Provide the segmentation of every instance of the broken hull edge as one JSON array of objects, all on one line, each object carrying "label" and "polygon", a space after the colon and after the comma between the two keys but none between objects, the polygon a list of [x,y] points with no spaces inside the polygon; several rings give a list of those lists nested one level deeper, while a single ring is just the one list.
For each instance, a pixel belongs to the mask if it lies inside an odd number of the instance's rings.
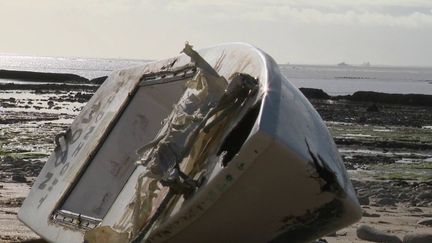
[{"label": "broken hull edge", "polygon": [[[356,198],[349,196],[340,197],[332,193],[321,191],[319,178],[313,178],[313,168],[309,162],[300,158],[265,133],[258,131],[248,139],[241,151],[207,188],[205,188],[187,205],[183,211],[164,224],[149,237],[149,241],[154,242],[268,242],[276,240],[278,236],[285,238],[288,233],[300,225],[309,230],[309,234],[305,234],[297,238],[298,241],[307,241],[335,231],[357,221],[361,214]],[[338,214],[326,219],[330,214],[323,214],[319,209],[323,207]],[[190,218],[195,218],[194,222],[190,222]],[[322,223],[318,228],[316,222]],[[214,234],[216,226],[218,234]]]},{"label": "broken hull edge", "polygon": [[[265,133],[269,144],[274,150],[250,163],[263,168],[256,171],[256,178],[261,176],[269,180],[256,182],[254,177],[247,178],[246,174],[253,173],[247,168],[244,175],[238,175],[239,182],[250,182],[254,181],[253,185],[268,185],[266,189],[259,190],[262,194],[256,194],[252,197],[242,194],[248,187],[247,183],[236,190],[237,183],[236,178],[232,178],[234,182],[227,192],[205,212],[206,216],[199,219],[177,235],[172,236],[172,242],[194,242],[194,238],[187,238],[188,235],[197,235],[193,232],[204,232],[201,239],[209,242],[246,240],[242,237],[253,235],[246,241],[251,242],[258,238],[257,242],[268,241],[274,238],[276,242],[281,239],[286,239],[290,237],[301,241],[314,239],[337,230],[355,222],[361,217],[361,211],[354,191],[350,182],[347,177],[345,168],[328,130],[320,117],[303,95],[286,80],[280,73],[275,62],[268,56],[263,53],[268,69],[273,71],[268,80],[267,92],[264,96],[260,114],[254,129],[255,135],[251,136],[243,146],[239,154],[218,177],[219,183],[223,183],[227,175],[230,179],[234,170],[229,167],[238,167],[239,160],[247,154],[251,155],[257,152],[256,148],[249,149],[245,144],[262,144],[257,137],[263,138]],[[254,199],[267,198],[272,196],[272,200],[283,201],[288,209],[285,214],[299,220],[303,217],[317,217],[300,214],[313,211],[318,215],[326,215],[328,219],[321,217],[316,220],[322,224],[318,226],[312,222],[304,229],[296,231],[295,223],[279,232],[280,238],[275,237],[275,228],[265,233],[259,230],[264,225],[274,225],[279,214],[282,210],[270,216],[260,208],[247,208]],[[335,175],[333,182],[343,193],[332,191],[323,191],[321,187],[327,182],[320,178],[310,156],[311,152],[323,157],[323,166]],[[175,216],[170,222],[160,227],[155,234],[160,236],[167,232],[172,233],[172,225],[178,224],[182,214]],[[212,224],[218,225],[218,232],[228,238],[219,238],[212,235]],[[285,127],[292,122],[298,122],[299,119],[305,121],[295,128],[296,132]],[[271,183],[286,185],[286,190],[273,190]],[[224,225],[242,225],[242,229],[234,231],[229,227],[224,229]],[[223,204],[223,198],[238,198],[240,201]],[[302,198],[286,199],[300,192],[306,192]],[[297,199],[303,208],[291,209]],[[292,174],[292,168],[303,168],[303,170]],[[246,209],[242,215],[235,216],[239,209]],[[190,205],[200,205],[199,200],[193,200]],[[276,172],[283,172],[278,178],[272,178]],[[329,210],[334,210],[335,215],[322,213]],[[273,208],[284,208],[282,205],[268,205]],[[273,156],[284,154],[274,161]],[[297,180],[285,179],[293,175]],[[262,232],[261,239],[259,233],[255,235],[251,232]],[[189,210],[185,209],[183,216],[188,214]],[[257,225],[249,227],[246,225],[253,225],[254,220]],[[222,219],[222,215],[227,215],[227,219]],[[268,222],[262,222],[264,218],[268,218]],[[295,234],[303,231],[303,236]],[[218,181],[212,186],[217,188]],[[316,202],[315,206],[307,202]],[[213,219],[210,212],[215,212]],[[205,235],[213,236],[205,239]],[[254,217],[249,217],[253,211]],[[296,185],[293,188],[287,185]],[[208,218],[207,224],[203,221]],[[263,207],[265,202],[260,202]],[[207,203],[201,202],[202,206]],[[273,113],[278,110],[278,114]]]}]

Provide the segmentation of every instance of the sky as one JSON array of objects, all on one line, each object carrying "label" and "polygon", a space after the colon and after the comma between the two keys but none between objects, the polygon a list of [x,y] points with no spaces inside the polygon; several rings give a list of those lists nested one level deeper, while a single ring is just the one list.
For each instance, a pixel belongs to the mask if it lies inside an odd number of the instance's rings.
[{"label": "sky", "polygon": [[432,66],[432,0],[263,0],[219,0],[215,1],[199,0],[41,0],[0,0],[0,53],[20,55],[144,59],[160,59],[177,55],[187,40],[198,49],[226,42],[245,42],[255,45],[271,55],[278,63],[307,64],[336,64],[342,62],[357,64],[369,62],[373,65]]}]

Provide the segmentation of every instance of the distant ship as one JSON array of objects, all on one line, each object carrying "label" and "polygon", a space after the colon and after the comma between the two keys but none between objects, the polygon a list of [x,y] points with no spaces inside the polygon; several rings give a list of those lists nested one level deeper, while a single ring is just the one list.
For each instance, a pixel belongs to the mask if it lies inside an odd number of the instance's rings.
[{"label": "distant ship", "polygon": [[344,62],[340,62],[342,63],[338,63],[337,66],[342,67],[346,67],[350,66],[350,65]]},{"label": "distant ship", "polygon": [[246,44],[235,43],[221,45],[197,51],[187,44],[182,54],[165,60],[147,63],[142,66],[114,72],[101,86],[72,124],[69,129],[55,138],[57,146],[35,182],[18,215],[19,219],[45,239],[54,242],[169,242],[298,242],[311,241],[355,222],[361,217],[361,209],[340,156],[329,132],[321,118],[308,101],[280,72],[278,66],[272,58],[261,50]]}]

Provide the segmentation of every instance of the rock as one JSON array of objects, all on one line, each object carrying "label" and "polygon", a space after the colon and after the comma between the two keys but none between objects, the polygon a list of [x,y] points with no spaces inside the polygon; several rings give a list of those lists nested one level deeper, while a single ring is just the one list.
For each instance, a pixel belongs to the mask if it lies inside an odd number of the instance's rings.
[{"label": "rock", "polygon": [[373,188],[373,190],[372,190],[374,194],[377,194],[382,195],[388,192],[387,191],[387,190],[383,188],[382,189],[381,185],[379,185],[380,187],[378,188]]},{"label": "rock", "polygon": [[427,191],[425,192],[424,192],[418,195],[417,198],[422,200],[426,199],[427,200],[432,200],[432,191]]},{"label": "rock", "polygon": [[321,89],[307,88],[300,88],[300,91],[309,99],[328,99],[331,97]]},{"label": "rock", "polygon": [[46,243],[48,242],[42,239],[28,239],[30,240],[19,241],[22,243]]},{"label": "rock", "polygon": [[421,201],[419,202],[418,202],[416,206],[423,207],[428,207],[429,203],[428,201]]},{"label": "rock", "polygon": [[4,163],[10,164],[14,162],[14,158],[10,156],[7,156],[3,159]]},{"label": "rock", "polygon": [[375,104],[373,104],[367,108],[367,111],[370,112],[379,112],[379,109],[377,105]]},{"label": "rock", "polygon": [[408,234],[404,236],[403,241],[405,243],[431,243],[432,241],[432,234],[418,234],[412,233],[414,234]]},{"label": "rock", "polygon": [[369,196],[365,195],[358,195],[358,198],[360,205],[369,205],[370,203]]},{"label": "rock", "polygon": [[407,210],[411,213],[423,213],[423,210],[419,208],[415,207],[417,208],[410,208]]},{"label": "rock", "polygon": [[92,96],[94,94],[88,94],[79,92],[77,93],[76,93],[74,97],[76,100],[77,101],[81,103],[87,102]]},{"label": "rock", "polygon": [[432,106],[432,95],[414,94],[391,94],[383,93],[368,91],[358,91],[353,94],[344,98],[353,101],[359,101],[368,102],[383,103],[396,104],[407,105],[430,106]]},{"label": "rock", "polygon": [[395,206],[396,202],[396,200],[392,198],[386,197],[385,198],[381,198],[377,200],[376,199],[376,204],[379,206]]},{"label": "rock", "polygon": [[4,199],[2,203],[7,206],[12,207],[19,207],[21,206],[23,201],[24,201],[25,197],[17,197],[19,198],[14,198]]},{"label": "rock", "polygon": [[367,211],[363,211],[363,217],[380,217],[380,214],[374,213],[368,213]]},{"label": "rock", "polygon": [[55,82],[69,82],[73,81],[76,83],[86,83],[89,81],[88,79],[75,74],[59,73],[39,72],[29,71],[9,70],[5,70],[3,68],[0,72],[0,77],[4,79],[30,80],[34,81]]},{"label": "rock", "polygon": [[422,225],[428,226],[432,226],[432,218],[424,218],[426,219],[422,219],[417,222],[417,224]]},{"label": "rock", "polygon": [[19,159],[18,159],[14,161],[14,167],[18,168],[18,169],[29,163],[29,162]]},{"label": "rock", "polygon": [[12,181],[20,183],[26,183],[27,181],[27,180],[24,176],[20,175],[13,175],[11,179],[12,179]]},{"label": "rock", "polygon": [[102,84],[107,78],[107,76],[104,76],[96,78],[90,80],[90,83],[98,84]]},{"label": "rock", "polygon": [[358,118],[358,122],[361,123],[366,123],[367,119],[365,116],[362,116]]},{"label": "rock", "polygon": [[418,203],[420,202],[417,200],[411,200],[410,202],[411,206],[419,206]]},{"label": "rock", "polygon": [[313,242],[314,243],[327,243],[328,241],[324,239],[320,239]]},{"label": "rock", "polygon": [[402,242],[397,236],[386,233],[378,230],[366,225],[362,225],[357,228],[357,236],[359,239],[376,242],[401,243]]},{"label": "rock", "polygon": [[390,184],[392,184],[392,186],[402,187],[406,187],[409,186],[409,183],[405,181],[401,180],[396,180],[398,181],[394,181]]},{"label": "rock", "polygon": [[408,193],[402,192],[398,194],[397,198],[401,200],[405,200],[409,198],[410,197],[406,194]]}]

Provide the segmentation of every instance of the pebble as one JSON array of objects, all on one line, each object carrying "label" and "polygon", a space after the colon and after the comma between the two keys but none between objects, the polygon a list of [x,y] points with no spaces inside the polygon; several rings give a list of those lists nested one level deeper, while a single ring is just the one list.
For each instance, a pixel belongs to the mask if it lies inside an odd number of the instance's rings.
[{"label": "pebble", "polygon": [[408,234],[404,236],[403,241],[405,243],[431,243],[432,241],[432,234],[418,234],[412,233],[414,234]]},{"label": "pebble", "polygon": [[402,242],[397,236],[386,233],[373,228],[367,225],[362,225],[357,228],[357,237],[360,239],[375,242],[381,242],[396,243],[400,243]]}]

